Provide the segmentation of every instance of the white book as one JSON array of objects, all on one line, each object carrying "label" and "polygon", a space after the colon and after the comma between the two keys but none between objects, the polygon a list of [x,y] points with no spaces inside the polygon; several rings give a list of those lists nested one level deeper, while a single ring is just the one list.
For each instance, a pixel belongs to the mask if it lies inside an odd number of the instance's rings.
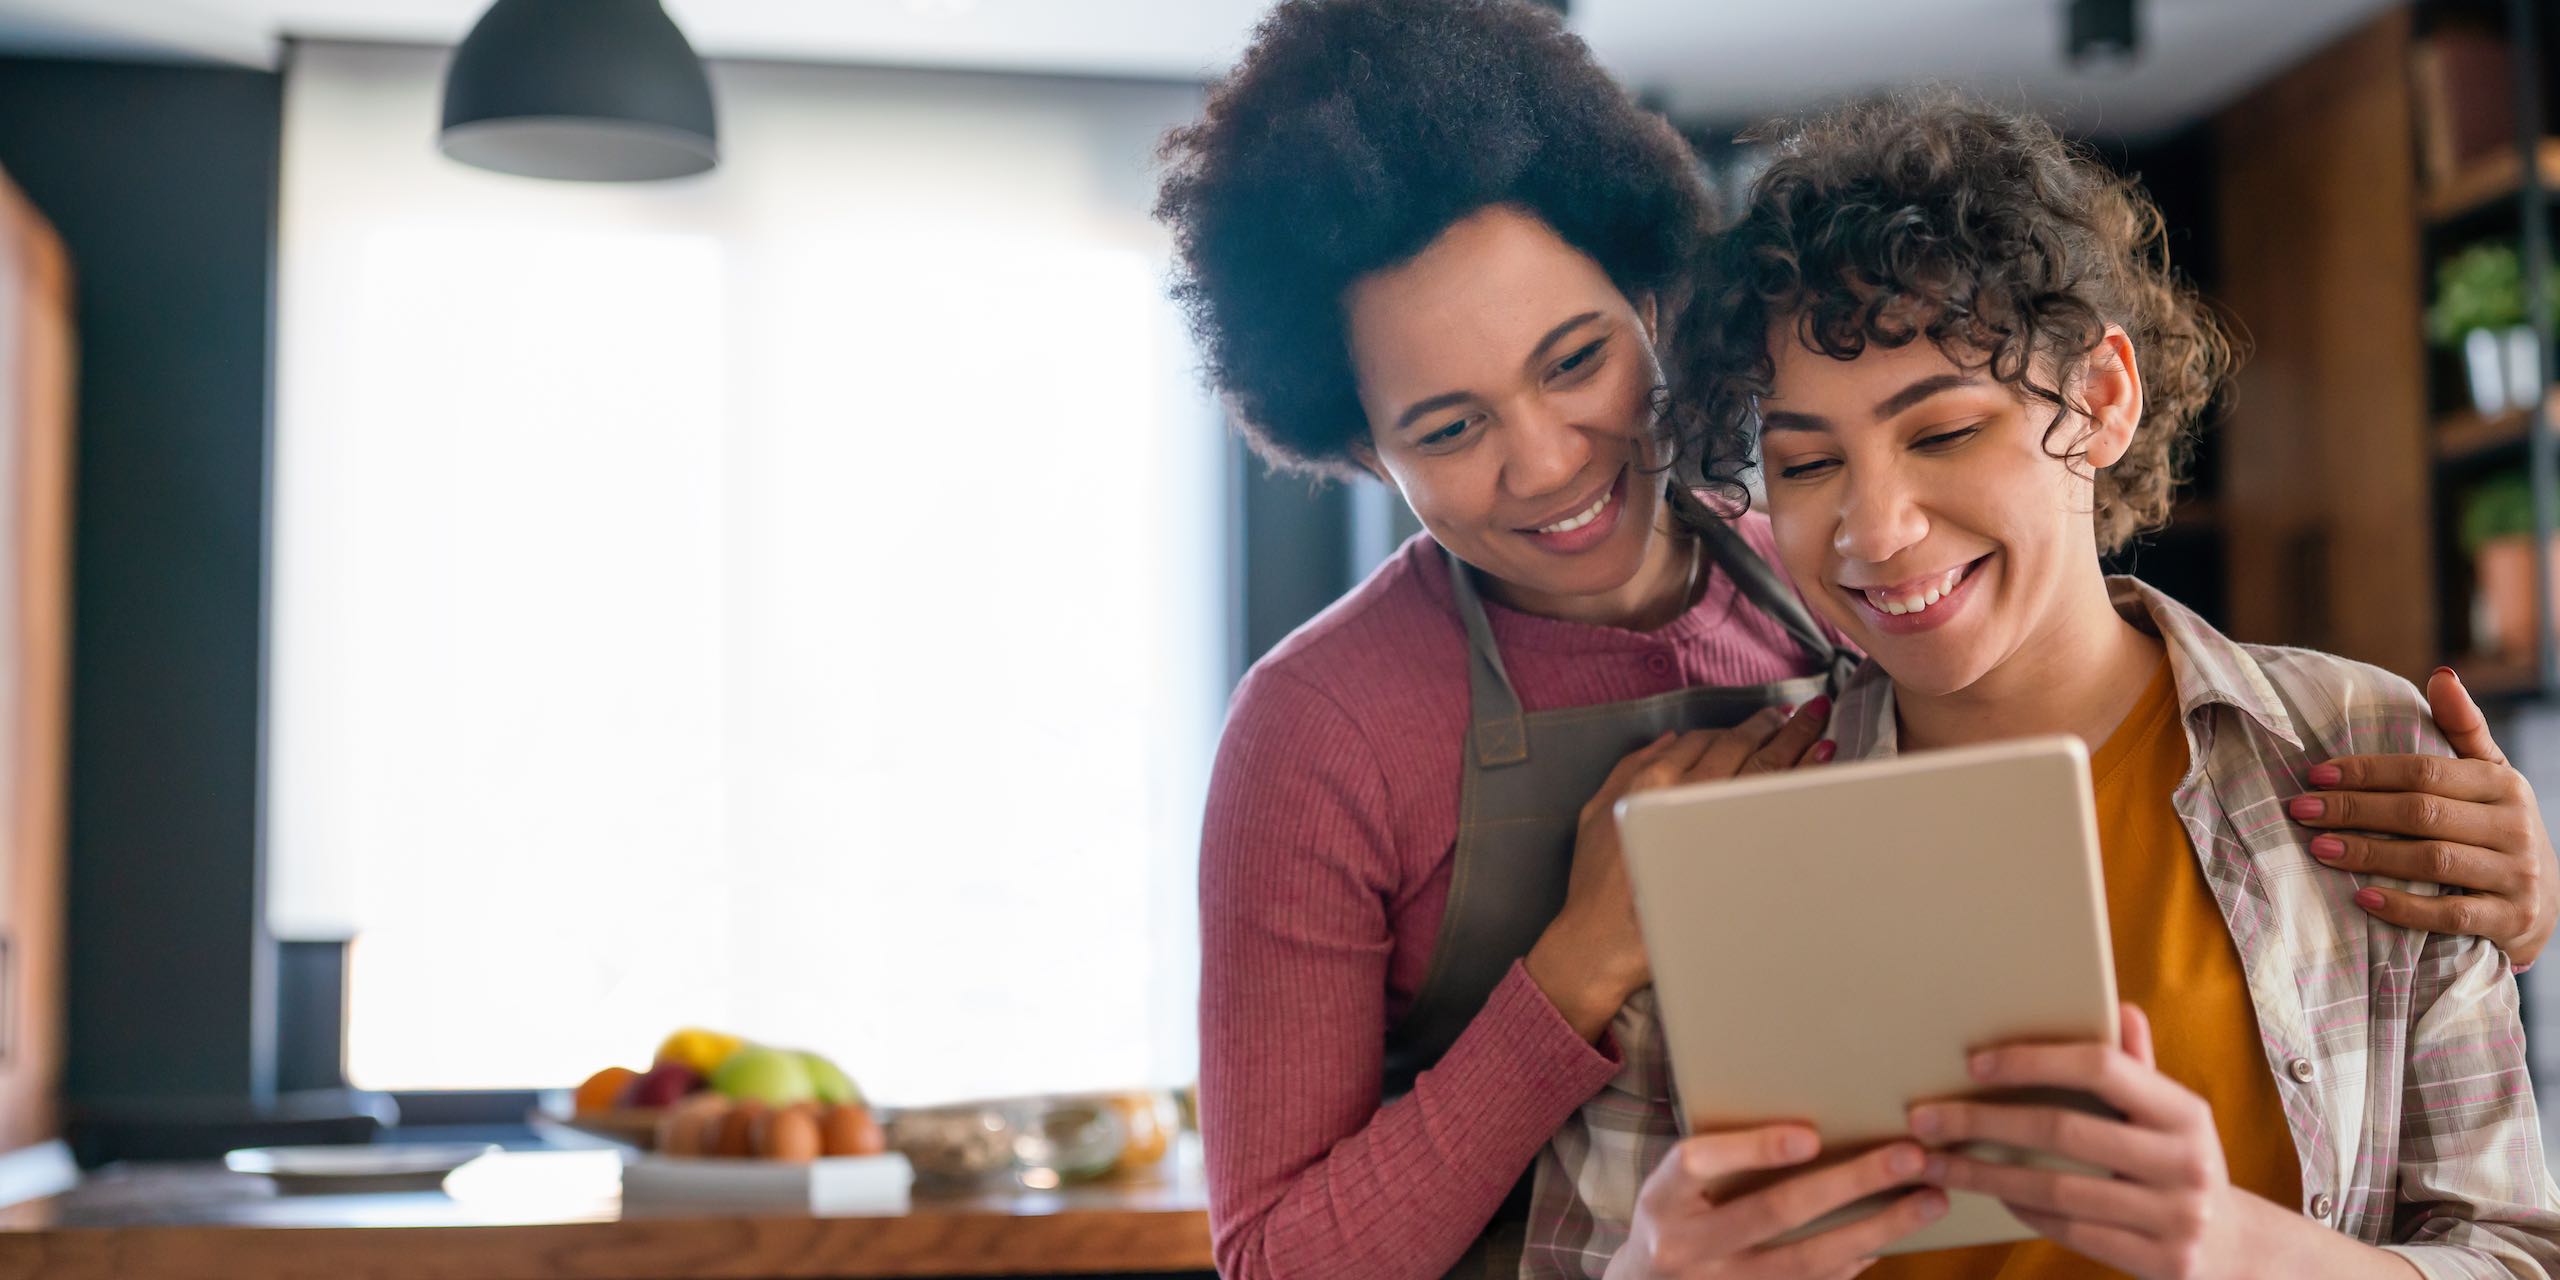
[{"label": "white book", "polygon": [[622,1194],[626,1208],[685,1206],[794,1209],[821,1214],[897,1214],[909,1209],[914,1170],[905,1155],[890,1153],[874,1156],[821,1158],[804,1164],[765,1159],[639,1155],[623,1165]]}]

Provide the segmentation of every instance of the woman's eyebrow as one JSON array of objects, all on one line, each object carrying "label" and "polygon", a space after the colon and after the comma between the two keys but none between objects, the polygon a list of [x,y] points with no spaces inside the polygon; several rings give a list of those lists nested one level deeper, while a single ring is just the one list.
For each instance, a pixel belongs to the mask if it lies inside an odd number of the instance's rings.
[{"label": "woman's eyebrow", "polygon": [[1398,431],[1406,430],[1423,417],[1464,403],[1470,398],[1468,392],[1454,391],[1439,394],[1413,403],[1398,418],[1395,425]]},{"label": "woman's eyebrow", "polygon": [[1889,419],[1944,391],[1979,385],[1981,380],[1974,375],[1963,373],[1943,373],[1919,379],[1883,399],[1871,411],[1877,421]]},{"label": "woman's eyebrow", "polygon": [[1760,415],[1761,430],[1764,434],[1773,431],[1794,431],[1828,433],[1832,430],[1829,420],[1818,415],[1791,411],[1771,411],[1763,409]]},{"label": "woman's eyebrow", "polygon": [[1601,312],[1594,310],[1576,315],[1560,323],[1550,330],[1531,351],[1525,363],[1531,365],[1541,364],[1551,348],[1569,333],[1583,325],[1600,318]]},{"label": "woman's eyebrow", "polygon": [[[1413,403],[1399,415],[1394,429],[1400,431],[1410,428],[1420,418],[1465,402],[1469,397],[1467,392],[1455,391],[1439,394]],[[1524,363],[1532,367],[1542,362],[1552,347],[1577,328],[1601,318],[1602,312],[1593,310],[1570,317],[1549,330],[1534,347]]]}]

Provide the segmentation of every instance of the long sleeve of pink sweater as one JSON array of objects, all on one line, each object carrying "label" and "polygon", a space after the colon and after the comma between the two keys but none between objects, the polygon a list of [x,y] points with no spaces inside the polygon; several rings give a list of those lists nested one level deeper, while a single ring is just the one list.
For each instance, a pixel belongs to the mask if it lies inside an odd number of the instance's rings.
[{"label": "long sleeve of pink sweater", "polygon": [[[1447,900],[1467,718],[1466,650],[1438,548],[1421,538],[1255,667],[1236,693],[1211,782],[1201,856],[1201,1107],[1218,1263],[1227,1279],[1417,1280],[1440,1276],[1465,1253],[1549,1136],[1617,1070],[1613,1054],[1580,1039],[1516,963],[1451,1050],[1402,1098],[1380,1105],[1385,1033],[1421,985]],[[1637,698],[1696,683],[1753,684],[1812,669],[1785,634],[1718,581],[1686,616],[1643,635],[1495,611],[1491,622],[1520,696],[1531,711]],[[1766,523],[1750,517],[1741,528],[1766,554]]]},{"label": "long sleeve of pink sweater", "polygon": [[1386,780],[1347,720],[1313,689],[1280,675],[1256,680],[1242,693],[1217,766],[1202,875],[1204,948],[1202,1104],[1220,1271],[1228,1279],[1438,1277],[1461,1257],[1551,1133],[1614,1073],[1615,1061],[1580,1038],[1516,964],[1467,1031],[1404,1098],[1379,1106],[1390,953],[1387,813]]}]

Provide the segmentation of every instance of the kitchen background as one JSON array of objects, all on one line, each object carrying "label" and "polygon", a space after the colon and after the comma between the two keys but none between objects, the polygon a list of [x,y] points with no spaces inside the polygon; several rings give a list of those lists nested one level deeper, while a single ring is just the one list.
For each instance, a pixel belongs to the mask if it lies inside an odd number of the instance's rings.
[{"label": "kitchen background", "polygon": [[[65,292],[18,268],[0,394],[18,416],[9,515],[19,523],[5,947],[0,947],[0,1135],[14,1146],[65,1132],[83,1164],[301,1138],[472,1134],[522,1142],[527,1109],[692,1024],[825,1051],[884,1105],[1188,1083],[1195,1065],[1193,863],[1202,791],[1227,689],[1252,659],[1384,557],[1414,526],[1390,492],[1269,476],[1229,438],[1163,290],[1169,250],[1150,217],[1153,145],[1245,42],[1260,0],[668,0],[707,65],[719,110],[719,167],[662,184],[548,183],[457,165],[434,146],[445,69],[481,0],[0,0],[0,169],[24,196],[19,238],[59,245]],[[1948,81],[2045,110],[2151,185],[2182,264],[2247,330],[2254,351],[2172,524],[2127,559],[2243,638],[2327,647],[2413,676],[2455,662],[2545,794],[2560,794],[2560,680],[2546,591],[2555,500],[2546,278],[2560,140],[2543,138],[2559,21],[2533,0],[1814,0],[1573,0],[1569,24],[1735,188],[1755,162],[1736,132],[1769,115],[1917,79]],[[48,322],[77,350],[66,435],[41,365]],[[2533,975],[2535,1028],[2560,1028],[2560,985]]]}]

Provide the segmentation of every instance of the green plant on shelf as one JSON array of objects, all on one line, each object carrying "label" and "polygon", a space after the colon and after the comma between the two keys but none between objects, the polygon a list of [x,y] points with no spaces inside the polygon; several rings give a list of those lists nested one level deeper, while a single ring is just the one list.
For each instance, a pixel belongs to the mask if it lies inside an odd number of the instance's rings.
[{"label": "green plant on shelf", "polygon": [[[2430,339],[2440,346],[2459,347],[2467,334],[2479,330],[2504,330],[2529,323],[2525,297],[2524,275],[2519,255],[2513,245],[2495,242],[2474,244],[2440,263],[2435,275],[2435,297],[2425,316]],[[2553,310],[2546,301],[2545,312]]]},{"label": "green plant on shelf", "polygon": [[2459,537],[2466,555],[2477,555],[2481,548],[2503,537],[2530,536],[2535,525],[2532,486],[2525,471],[2506,471],[2485,480],[2467,490],[2461,504]]}]

